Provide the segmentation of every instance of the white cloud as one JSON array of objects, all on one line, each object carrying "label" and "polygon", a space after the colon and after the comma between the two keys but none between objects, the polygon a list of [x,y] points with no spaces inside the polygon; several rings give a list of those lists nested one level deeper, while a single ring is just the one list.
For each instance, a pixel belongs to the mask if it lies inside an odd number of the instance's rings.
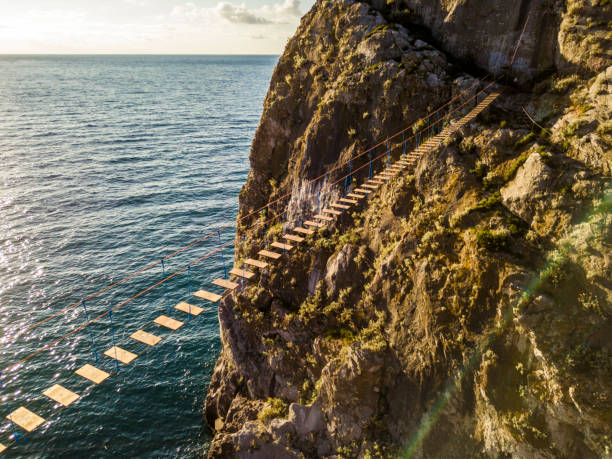
[{"label": "white cloud", "polygon": [[197,22],[214,23],[218,21],[234,24],[266,25],[271,24],[284,24],[292,22],[301,17],[300,4],[300,0],[285,0],[283,4],[265,5],[256,9],[250,9],[244,3],[240,4],[235,4],[228,2],[220,2],[213,8],[199,7],[190,2],[180,6],[176,6],[172,9],[171,16],[175,19],[190,22]]}]

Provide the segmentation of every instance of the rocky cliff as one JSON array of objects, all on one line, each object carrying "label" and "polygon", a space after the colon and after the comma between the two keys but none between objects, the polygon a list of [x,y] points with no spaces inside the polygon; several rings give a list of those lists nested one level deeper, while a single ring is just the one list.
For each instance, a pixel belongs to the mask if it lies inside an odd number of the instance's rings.
[{"label": "rocky cliff", "polygon": [[265,240],[274,239],[323,201],[342,191],[305,184],[455,97],[454,109],[479,87],[476,78],[511,63],[519,35],[525,30],[515,63],[500,82],[503,95],[484,113],[440,147],[420,159],[416,169],[389,184],[363,205],[261,272],[256,281],[226,298],[218,308],[223,349],[206,397],[205,418],[215,433],[209,457],[610,457],[612,437],[612,345],[610,192],[612,125],[610,111],[609,2],[524,1],[509,6],[495,1],[387,2],[317,1],[288,45],[275,70],[251,152],[251,172],[239,198],[241,217],[289,192],[292,198],[278,202],[285,224],[263,225],[268,215],[256,215],[240,223],[237,236],[236,263],[256,254]]}]

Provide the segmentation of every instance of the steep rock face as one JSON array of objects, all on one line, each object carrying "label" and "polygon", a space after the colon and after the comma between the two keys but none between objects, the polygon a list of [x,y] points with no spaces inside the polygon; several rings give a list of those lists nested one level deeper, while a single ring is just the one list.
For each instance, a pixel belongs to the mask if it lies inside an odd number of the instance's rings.
[{"label": "steep rock face", "polygon": [[[610,77],[604,71],[587,79],[576,76],[549,78],[525,93],[508,88],[494,105],[438,149],[421,157],[415,170],[386,186],[365,205],[343,215],[336,224],[302,243],[220,304],[219,318],[223,348],[206,399],[205,418],[216,433],[209,457],[389,457],[401,455],[425,457],[610,457],[612,398],[612,266],[610,254],[610,186],[612,127],[608,105]],[[338,195],[329,188],[302,187],[305,181],[412,121],[474,81],[447,63],[447,58],[400,25],[388,23],[388,11],[372,9],[365,3],[348,0],[316,3],[289,44],[275,72],[251,155],[252,170],[241,195],[241,215],[291,191],[276,211],[292,224],[321,205],[317,193]],[[269,215],[256,216],[239,227],[236,262],[255,256],[265,241],[279,237],[284,225],[263,223]],[[312,77],[326,71],[327,79]]]},{"label": "steep rock face", "polygon": [[[612,20],[612,10],[608,2],[596,0],[525,0],[510,2],[502,0],[445,0],[434,2],[423,0],[399,0],[391,2],[384,0],[371,0],[372,4],[393,18],[425,27],[442,48],[457,58],[473,63],[483,69],[496,74],[507,69],[514,58],[511,73],[521,81],[526,81],[544,72],[557,71],[575,71],[600,72],[612,63],[606,51],[610,46],[610,39],[607,28],[608,21]],[[522,33],[522,44],[515,56],[516,44]]]}]

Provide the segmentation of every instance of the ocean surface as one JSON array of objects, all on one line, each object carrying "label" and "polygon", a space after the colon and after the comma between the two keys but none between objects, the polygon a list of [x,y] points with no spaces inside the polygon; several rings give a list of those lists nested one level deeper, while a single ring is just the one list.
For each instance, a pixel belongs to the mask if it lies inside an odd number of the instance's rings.
[{"label": "ocean surface", "polygon": [[[216,305],[196,299],[190,302],[205,309],[197,318],[172,308],[200,288],[217,291],[209,283],[230,268],[239,191],[247,176],[249,148],[262,111],[263,102],[277,56],[0,56],[0,317],[1,327],[0,366],[2,370],[0,442],[11,447],[4,453],[10,457],[196,457],[206,452],[211,436],[201,417],[205,395],[220,348]],[[5,415],[23,405],[48,421],[30,434],[8,421]],[[63,409],[42,393],[57,383],[82,396],[77,402]],[[115,360],[103,354],[114,344],[139,355],[117,373]],[[88,363],[112,375],[97,386],[73,372]],[[89,325],[81,300],[149,265],[145,271],[84,302],[91,320],[112,309],[112,325],[108,314]],[[222,227],[230,226],[164,261],[165,276],[184,270],[164,283],[146,290],[163,279],[160,259]],[[164,337],[154,348],[129,338],[138,329]],[[152,322],[163,313],[186,323],[174,333]]]}]

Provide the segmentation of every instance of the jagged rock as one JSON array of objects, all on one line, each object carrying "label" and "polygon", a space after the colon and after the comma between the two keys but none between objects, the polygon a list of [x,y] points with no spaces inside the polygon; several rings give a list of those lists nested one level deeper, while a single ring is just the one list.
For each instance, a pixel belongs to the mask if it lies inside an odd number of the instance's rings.
[{"label": "jagged rock", "polygon": [[325,427],[323,413],[319,405],[316,403],[310,406],[305,406],[294,403],[292,403],[289,408],[289,421],[293,423],[297,435],[303,440],[308,434],[320,432]]},{"label": "jagged rock", "polygon": [[[492,1],[426,3],[411,0],[412,13],[401,10],[406,1],[318,0],[289,43],[274,73],[251,153],[251,172],[240,197],[240,217],[289,192],[273,211],[287,210],[285,232],[339,198],[344,190],[305,183],[410,124],[454,95],[453,116],[465,114],[475,105],[465,97],[479,81],[463,72],[466,61],[489,68],[505,61],[530,9],[534,10],[513,73],[525,81],[551,63],[581,73],[565,79],[561,74],[530,89],[494,86],[503,93],[488,109],[435,149],[419,157],[416,169],[405,171],[366,200],[368,204],[345,213],[319,237],[312,237],[267,269],[248,287],[234,292],[218,307],[223,350],[211,381],[205,411],[207,422],[217,427],[209,457],[365,457],[404,454],[402,445],[411,444],[415,457],[608,457],[612,416],[611,320],[612,306],[609,203],[610,135],[607,76],[588,73],[605,61],[595,49],[603,29],[598,23],[582,24],[583,19],[602,17],[608,9],[576,0],[565,11],[555,2],[508,4]],[[255,256],[267,229],[244,220],[238,227],[237,257]],[[411,25],[414,21],[432,25],[433,36],[448,32],[436,46],[460,51],[448,58]],[[477,35],[466,21],[476,10],[483,12]],[[358,172],[356,184],[367,175],[366,158],[351,163]],[[579,28],[587,37],[581,45],[573,40]],[[277,418],[259,416],[264,406]],[[276,225],[266,236],[278,237]]]},{"label": "jagged rock", "polygon": [[526,161],[518,170],[514,179],[500,190],[505,205],[527,222],[531,221],[538,207],[545,205],[544,201],[548,188],[547,186],[550,180],[552,171],[544,162],[539,154],[535,152],[530,154]]}]

